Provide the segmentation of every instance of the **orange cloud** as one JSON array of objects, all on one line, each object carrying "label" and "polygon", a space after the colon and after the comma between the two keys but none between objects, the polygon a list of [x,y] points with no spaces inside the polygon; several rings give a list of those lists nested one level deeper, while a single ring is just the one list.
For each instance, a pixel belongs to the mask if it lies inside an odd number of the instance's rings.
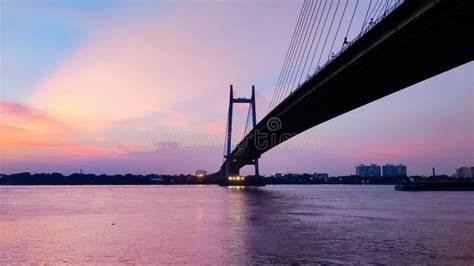
[{"label": "orange cloud", "polygon": [[0,146],[4,148],[7,147],[14,147],[23,142],[28,141],[46,141],[52,139],[59,141],[65,140],[72,130],[69,126],[50,116],[46,112],[24,105],[7,101],[0,101],[0,129]]},{"label": "orange cloud", "polygon": [[0,101],[0,161],[3,163],[31,157],[41,158],[48,155],[84,155],[91,156],[121,154],[140,149],[137,144],[112,144],[108,143],[104,140],[97,145],[89,144],[80,144],[76,143],[80,132],[64,123],[52,117],[47,113],[38,109],[22,104],[6,101]]}]

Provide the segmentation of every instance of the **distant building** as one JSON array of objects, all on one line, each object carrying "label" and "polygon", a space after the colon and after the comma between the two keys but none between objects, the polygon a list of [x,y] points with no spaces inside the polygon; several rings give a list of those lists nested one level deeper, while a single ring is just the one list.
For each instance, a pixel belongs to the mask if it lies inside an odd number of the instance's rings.
[{"label": "distant building", "polygon": [[195,176],[196,180],[201,181],[207,176],[207,171],[205,170],[198,170],[195,172]]},{"label": "distant building", "polygon": [[455,176],[459,178],[474,178],[474,167],[472,166],[470,167],[463,167],[456,169],[456,173]]},{"label": "distant building", "polygon": [[272,179],[273,177],[276,180],[286,179],[285,180],[288,178],[288,174],[286,173],[273,173],[272,175]]},{"label": "distant building", "polygon": [[391,164],[387,164],[382,167],[382,173],[384,177],[406,177],[407,175],[407,168],[406,166],[402,164],[396,165]]},{"label": "distant building", "polygon": [[356,175],[363,177],[380,177],[381,175],[381,167],[375,164],[367,165],[361,164],[357,166],[356,167]]},{"label": "distant building", "polygon": [[313,176],[314,178],[319,179],[325,179],[329,177],[327,173],[314,173]]},{"label": "distant building", "polygon": [[154,184],[163,184],[164,182],[164,178],[161,176],[156,175],[152,175],[150,178],[150,182]]},{"label": "distant building", "polygon": [[197,170],[195,173],[196,176],[206,176],[207,175],[207,171],[205,170]]}]

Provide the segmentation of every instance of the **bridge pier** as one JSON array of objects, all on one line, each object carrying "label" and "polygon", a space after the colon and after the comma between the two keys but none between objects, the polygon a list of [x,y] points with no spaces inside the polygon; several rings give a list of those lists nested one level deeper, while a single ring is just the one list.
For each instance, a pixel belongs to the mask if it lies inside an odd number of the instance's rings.
[{"label": "bridge pier", "polygon": [[[255,175],[251,176],[240,176],[240,167],[236,164],[228,160],[227,160],[220,172],[221,172],[220,180],[219,185],[224,186],[265,186],[265,181],[263,177],[258,174],[258,166],[256,166],[256,171]],[[257,165],[259,160],[256,160]]]},{"label": "bridge pier", "polygon": [[240,176],[240,168],[238,168],[235,164],[231,164],[233,163],[229,161],[226,164],[225,174],[225,178],[227,178],[231,176]]}]

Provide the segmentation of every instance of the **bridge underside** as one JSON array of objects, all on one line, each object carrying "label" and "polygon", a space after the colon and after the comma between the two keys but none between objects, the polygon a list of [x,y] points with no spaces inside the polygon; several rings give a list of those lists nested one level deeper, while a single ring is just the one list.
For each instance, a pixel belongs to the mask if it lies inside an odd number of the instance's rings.
[{"label": "bridge underside", "polygon": [[[246,137],[241,144],[246,142],[245,148],[236,147],[231,156],[232,169],[238,169],[284,140],[278,138],[286,133],[297,134],[340,115],[395,92],[458,66],[474,60],[472,37],[474,10],[474,1],[452,0],[429,1],[415,0],[408,0],[355,42],[323,69],[302,85],[267,115]],[[257,147],[255,134],[258,130],[260,137],[273,134],[277,136],[276,141],[269,141],[270,145]],[[276,131],[270,131],[266,123],[273,116],[281,120],[281,128]]]}]

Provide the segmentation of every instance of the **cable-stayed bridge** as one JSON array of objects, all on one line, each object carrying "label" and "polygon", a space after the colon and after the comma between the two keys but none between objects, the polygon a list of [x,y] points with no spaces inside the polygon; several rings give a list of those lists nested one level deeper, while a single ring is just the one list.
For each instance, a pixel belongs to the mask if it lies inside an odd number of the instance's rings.
[{"label": "cable-stayed bridge", "polygon": [[[466,0],[371,0],[364,1],[354,0],[304,0],[282,68],[277,80],[269,111],[263,119],[256,123],[254,91],[250,99],[234,98],[231,91],[224,161],[219,171],[213,175],[219,175],[223,184],[252,184],[238,176],[240,168],[246,165],[254,165],[258,176],[258,158],[264,153],[277,145],[306,130],[349,111],[458,66],[474,60],[474,49],[472,32],[474,28],[474,1]],[[253,123],[245,130],[243,139],[232,149],[232,111],[234,103],[250,103],[248,119],[251,115]]]}]

